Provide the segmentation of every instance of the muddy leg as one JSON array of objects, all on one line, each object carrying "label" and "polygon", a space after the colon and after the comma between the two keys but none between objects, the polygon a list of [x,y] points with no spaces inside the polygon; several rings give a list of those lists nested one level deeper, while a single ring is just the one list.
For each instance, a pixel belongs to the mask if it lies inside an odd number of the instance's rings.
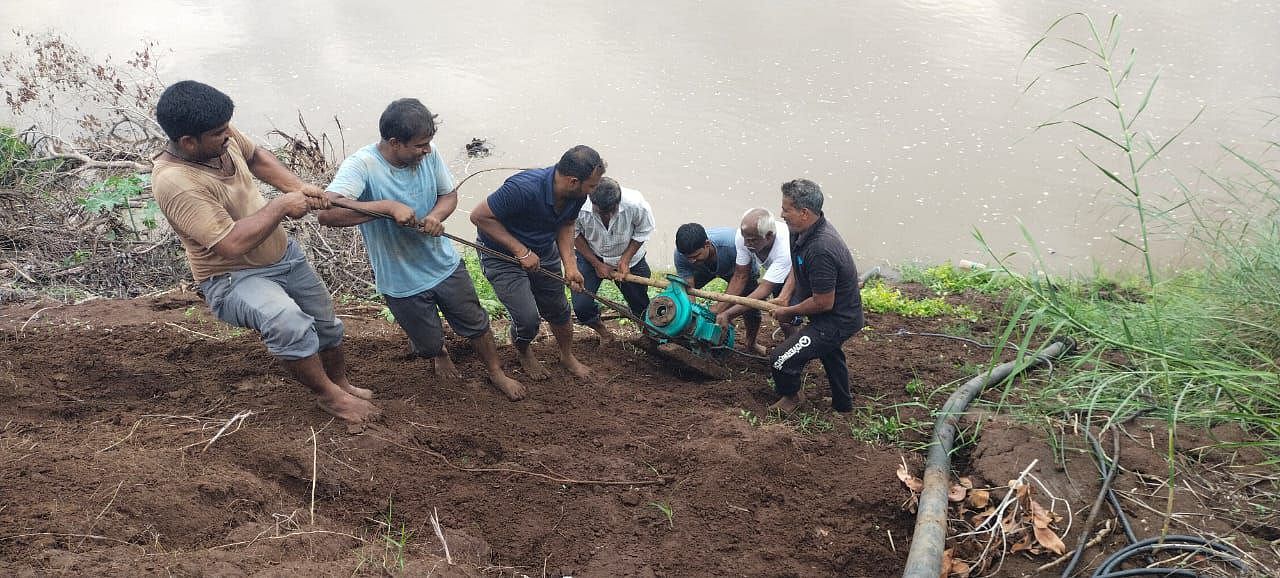
[{"label": "muddy leg", "polygon": [[461,374],[452,360],[446,347],[442,346],[439,354],[432,358],[435,375],[442,380],[455,381],[461,379]]},{"label": "muddy leg", "polygon": [[283,360],[285,365],[292,371],[299,380],[316,394],[319,407],[334,416],[350,423],[360,423],[376,419],[380,416],[380,410],[367,400],[361,399],[343,390],[327,376],[319,355],[312,355],[308,357],[296,360]]},{"label": "muddy leg", "polygon": [[367,400],[373,399],[374,395],[371,390],[354,386],[349,381],[346,372],[345,354],[342,345],[321,351],[319,355],[326,376],[340,388],[344,391],[356,397]]},{"label": "muddy leg", "polygon": [[527,392],[526,388],[523,384],[507,375],[503,371],[491,330],[487,330],[484,334],[474,338],[471,341],[479,356],[486,366],[490,382],[512,401],[517,401],[524,398]]},{"label": "muddy leg", "polygon": [[551,324],[550,327],[558,346],[562,364],[576,377],[580,379],[588,379],[591,374],[591,370],[578,361],[572,352],[572,325],[568,322],[557,324]]}]

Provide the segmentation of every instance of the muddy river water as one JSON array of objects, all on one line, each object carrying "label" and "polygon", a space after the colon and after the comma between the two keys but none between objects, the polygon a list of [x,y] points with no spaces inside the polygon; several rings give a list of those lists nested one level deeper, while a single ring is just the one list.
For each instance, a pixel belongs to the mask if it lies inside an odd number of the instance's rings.
[{"label": "muddy river water", "polygon": [[[779,206],[779,183],[799,176],[814,179],[828,195],[827,211],[864,266],[901,261],[987,260],[972,233],[977,228],[1000,254],[1026,250],[1022,227],[1042,246],[1049,267],[1058,271],[1133,268],[1132,251],[1111,236],[1131,236],[1136,222],[1122,197],[1076,150],[1081,148],[1105,164],[1120,162],[1094,135],[1063,125],[1032,131],[1064,108],[1091,96],[1110,97],[1104,78],[1091,66],[1071,67],[1022,89],[1041,73],[1085,59],[1082,50],[1052,39],[1024,61],[1024,55],[1055,19],[1079,8],[1076,2],[997,0],[806,2],[657,0],[633,3],[572,0],[467,2],[122,0],[106,3],[0,0],[5,28],[60,31],[89,54],[127,57],[143,38],[159,42],[163,80],[197,79],[220,87],[237,101],[236,123],[254,136],[295,128],[299,112],[350,152],[376,138],[376,118],[390,99],[420,97],[444,122],[436,141],[457,176],[486,167],[550,165],[572,144],[591,144],[607,158],[612,176],[645,194],[655,209],[660,231],[650,249],[655,266],[669,265],[674,229],[684,222],[734,226],[745,208]],[[1276,61],[1280,8],[1267,1],[1220,2],[1119,0],[1088,14],[1104,32],[1113,11],[1120,13],[1120,50],[1136,49],[1137,59],[1122,100],[1135,109],[1157,73],[1160,80],[1136,130],[1159,141],[1174,134],[1204,107],[1203,115],[1166,150],[1166,160],[1150,164],[1149,195],[1176,194],[1171,175],[1199,187],[1198,169],[1240,172],[1218,144],[1259,152],[1265,140],[1280,140],[1280,122],[1268,122],[1280,108],[1280,65]],[[1065,116],[1116,134],[1115,115],[1097,100]],[[502,181],[490,172],[467,183],[460,207],[467,210]],[[1090,44],[1084,20],[1072,20],[1052,35]],[[494,155],[469,160],[462,146],[476,136],[489,139]],[[1188,262],[1178,242],[1162,243],[1158,261],[1171,265]],[[462,214],[450,222],[452,231],[471,233]],[[4,53],[18,48],[13,35],[0,38]]]}]

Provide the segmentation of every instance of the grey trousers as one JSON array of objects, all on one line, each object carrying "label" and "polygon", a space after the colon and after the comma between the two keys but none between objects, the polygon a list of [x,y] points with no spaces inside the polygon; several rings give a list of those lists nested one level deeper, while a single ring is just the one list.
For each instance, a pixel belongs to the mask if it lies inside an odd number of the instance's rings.
[{"label": "grey trousers", "polygon": [[307,261],[303,252],[294,240],[290,238],[284,257],[276,263],[265,267],[240,270],[210,278],[200,284],[200,290],[214,314],[222,321],[237,326],[257,330],[272,355],[285,360],[298,360],[340,345],[344,334],[343,322],[336,317],[328,289]]}]

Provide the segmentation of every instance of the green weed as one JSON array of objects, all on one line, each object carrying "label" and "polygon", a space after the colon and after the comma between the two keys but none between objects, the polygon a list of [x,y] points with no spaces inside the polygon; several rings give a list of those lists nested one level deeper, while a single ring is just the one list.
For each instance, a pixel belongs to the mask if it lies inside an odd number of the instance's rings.
[{"label": "green weed", "polygon": [[915,377],[905,384],[904,389],[909,395],[918,396],[925,392],[926,387],[922,379]]},{"label": "green weed", "polygon": [[139,215],[134,214],[130,204],[131,199],[141,196],[149,186],[151,176],[144,174],[132,174],[128,175],[114,175],[93,184],[86,191],[86,196],[77,200],[91,214],[100,214],[111,213],[123,208],[128,218],[126,223],[137,235],[141,236],[139,224],[148,232],[158,227],[159,207],[153,199],[147,199]]},{"label": "green weed", "polygon": [[383,556],[382,565],[384,569],[402,571],[405,566],[405,552],[413,536],[413,532],[409,530],[406,523],[402,520],[397,524],[394,518],[392,500],[388,498],[388,507],[383,517],[378,521],[380,534],[383,544]]},{"label": "green weed", "polygon": [[665,517],[669,524],[669,528],[674,529],[674,511],[672,507],[664,503],[654,502],[650,502],[648,505],[658,509]]}]

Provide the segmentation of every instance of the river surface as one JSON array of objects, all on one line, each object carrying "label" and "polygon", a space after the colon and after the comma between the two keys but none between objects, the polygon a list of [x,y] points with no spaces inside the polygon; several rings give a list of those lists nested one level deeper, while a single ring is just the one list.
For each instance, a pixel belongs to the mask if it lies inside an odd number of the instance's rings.
[{"label": "river surface", "polygon": [[[295,130],[299,112],[350,152],[377,138],[377,117],[389,101],[406,95],[421,98],[443,121],[436,141],[458,178],[483,167],[551,165],[571,145],[595,146],[609,162],[609,175],[647,195],[660,225],[649,258],[657,266],[670,265],[674,230],[684,222],[734,227],[746,208],[780,206],[779,184],[801,176],[817,181],[827,194],[826,210],[865,268],[884,263],[989,260],[972,234],[978,229],[998,254],[1020,253],[1021,265],[1030,266],[1023,228],[1043,250],[1046,267],[1059,272],[1134,269],[1133,251],[1112,236],[1133,237],[1136,220],[1124,197],[1076,149],[1117,170],[1125,166],[1099,138],[1067,124],[1032,130],[1068,106],[1092,96],[1110,97],[1104,76],[1090,66],[1071,67],[1026,86],[1043,72],[1084,59],[1083,51],[1057,39],[1045,42],[1024,62],[1024,56],[1056,18],[1081,8],[1078,2],[1009,0],[805,2],[655,0],[632,3],[571,0],[466,2],[119,0],[115,2],[0,0],[3,27],[62,33],[88,54],[126,59],[144,38],[160,45],[160,76],[167,82],[190,78],[214,84],[237,100],[236,125],[263,141],[271,129]],[[1118,11],[1121,50],[1136,49],[1136,64],[1121,99],[1134,111],[1157,73],[1160,81],[1136,128],[1159,142],[1175,134],[1204,107],[1202,117],[1165,150],[1165,160],[1148,165],[1147,195],[1177,195],[1171,175],[1198,189],[1197,170],[1242,172],[1218,144],[1258,152],[1264,140],[1280,141],[1280,122],[1267,123],[1280,108],[1280,9],[1275,2],[1123,1],[1094,6],[1089,14],[1103,31]],[[1065,115],[1115,135],[1115,115],[1097,100]],[[486,173],[466,183],[459,208],[469,209],[502,182],[502,173]],[[1189,261],[1178,242],[1164,242],[1157,261],[1172,267]],[[1084,21],[1073,19],[1052,35],[1091,44]],[[468,160],[462,147],[474,137],[489,139],[494,155]],[[447,222],[453,232],[473,234],[464,213]],[[0,52],[18,50],[16,37],[4,35]]]}]

